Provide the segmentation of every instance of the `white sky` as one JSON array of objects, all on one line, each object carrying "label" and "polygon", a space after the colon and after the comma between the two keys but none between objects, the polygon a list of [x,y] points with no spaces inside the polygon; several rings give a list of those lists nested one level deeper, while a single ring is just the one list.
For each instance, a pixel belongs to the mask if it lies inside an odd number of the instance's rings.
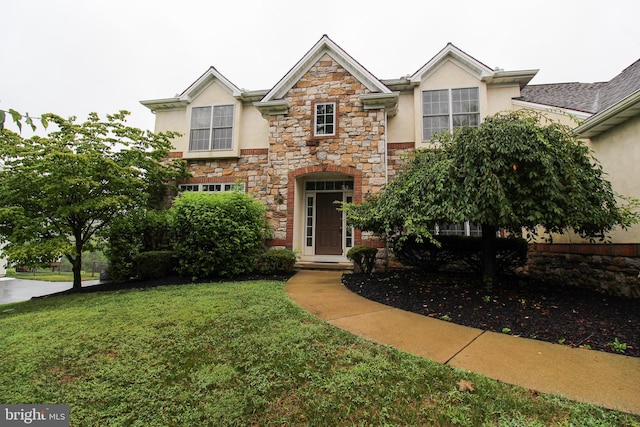
[{"label": "white sky", "polygon": [[481,1],[375,0],[271,1],[263,0],[200,1],[188,0],[5,0],[0,5],[0,110],[14,109],[35,116],[48,112],[84,118],[91,110],[103,115],[123,109],[131,111],[129,124],[144,129],[153,129],[155,117],[138,101],[171,97],[185,89],[212,65],[238,87],[254,90],[272,88],[325,33],[379,79],[395,78],[414,73],[449,42],[492,68],[499,66],[506,70],[541,69],[531,84],[577,81],[589,82],[610,80],[640,57],[640,1],[636,0],[499,0]]}]

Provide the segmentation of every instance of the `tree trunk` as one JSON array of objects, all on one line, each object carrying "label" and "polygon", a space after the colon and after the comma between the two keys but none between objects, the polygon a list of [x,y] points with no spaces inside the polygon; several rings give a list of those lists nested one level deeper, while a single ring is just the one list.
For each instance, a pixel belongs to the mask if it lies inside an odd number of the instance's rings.
[{"label": "tree trunk", "polygon": [[81,271],[82,269],[82,256],[80,252],[72,261],[73,281],[73,289],[80,289],[82,285]]},{"label": "tree trunk", "polygon": [[497,241],[496,237],[497,229],[496,227],[486,224],[482,224],[482,242],[483,264],[483,280],[485,285],[491,285],[495,283],[496,277],[496,269]]},{"label": "tree trunk", "polygon": [[72,269],[74,278],[73,283],[73,289],[80,289],[82,286],[82,280],[81,276],[82,266],[82,253],[83,249],[82,230],[79,226],[78,228],[74,228],[74,233],[76,254],[75,258],[68,256],[68,258],[72,264]]}]

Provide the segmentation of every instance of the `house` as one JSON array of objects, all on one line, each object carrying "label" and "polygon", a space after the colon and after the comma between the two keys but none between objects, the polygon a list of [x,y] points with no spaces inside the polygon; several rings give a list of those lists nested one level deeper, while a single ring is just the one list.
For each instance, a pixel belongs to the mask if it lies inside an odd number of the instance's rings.
[{"label": "house", "polygon": [[[537,70],[511,71],[494,70],[449,43],[415,73],[398,79],[380,80],[325,35],[294,66],[272,89],[259,91],[242,91],[212,66],[181,94],[172,98],[141,101],[156,114],[156,132],[173,130],[184,135],[175,139],[173,156],[184,158],[194,177],[182,186],[183,190],[222,191],[239,186],[268,205],[268,221],[274,235],[269,244],[299,250],[303,261],[343,261],[350,247],[367,242],[371,236],[346,227],[344,216],[336,209],[335,200],[360,202],[378,191],[394,176],[407,153],[426,146],[433,132],[465,125],[477,125],[483,117],[513,107],[512,101],[535,75]],[[471,233],[471,227],[467,224],[461,232]]]},{"label": "house", "polygon": [[[562,98],[552,87],[529,90],[529,83],[539,70],[506,71],[489,67],[450,43],[411,75],[390,80],[380,80],[325,34],[272,89],[251,91],[240,89],[212,66],[184,91],[175,97],[140,102],[156,114],[156,131],[179,131],[183,136],[174,139],[174,150],[171,155],[185,160],[194,177],[180,186],[185,191],[227,191],[238,186],[268,205],[268,222],[273,232],[269,245],[298,250],[303,261],[342,262],[350,246],[376,242],[369,234],[346,227],[345,219],[333,201],[359,202],[376,193],[396,174],[408,152],[427,146],[433,132],[479,124],[484,117],[501,111],[522,108],[546,109],[559,107],[588,119],[578,130],[603,157],[605,168],[616,169],[620,155],[608,152],[632,147],[638,165],[638,104],[623,105],[611,115],[606,112],[624,101],[613,88],[619,84],[597,84],[584,90],[584,98],[574,104],[568,97],[558,104],[555,98]],[[477,227],[468,223],[441,230],[444,234],[477,234]],[[600,89],[609,94],[607,103],[581,104]],[[622,192],[630,170],[612,174],[617,189]],[[630,125],[620,122],[630,114],[635,114],[635,131],[626,130]],[[636,132],[628,142],[617,142],[618,134],[625,135]],[[629,189],[638,196],[639,184],[636,179]],[[564,94],[577,95],[571,87],[565,87]]]}]

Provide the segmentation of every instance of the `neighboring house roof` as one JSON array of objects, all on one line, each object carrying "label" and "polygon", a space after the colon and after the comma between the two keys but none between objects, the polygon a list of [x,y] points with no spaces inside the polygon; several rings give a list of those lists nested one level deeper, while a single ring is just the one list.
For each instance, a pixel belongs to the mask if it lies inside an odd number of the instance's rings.
[{"label": "neighboring house roof", "polygon": [[640,114],[640,59],[632,64],[611,80],[607,82],[589,83],[566,83],[531,85],[522,89],[521,96],[517,100],[554,107],[585,112],[593,115],[574,130],[580,137],[591,137],[599,134],[614,126]]}]

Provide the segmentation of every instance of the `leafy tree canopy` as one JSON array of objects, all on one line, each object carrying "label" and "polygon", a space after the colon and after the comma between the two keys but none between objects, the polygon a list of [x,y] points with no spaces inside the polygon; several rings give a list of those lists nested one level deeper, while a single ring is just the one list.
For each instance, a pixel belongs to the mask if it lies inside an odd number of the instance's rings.
[{"label": "leafy tree canopy", "polygon": [[186,176],[185,165],[179,161],[166,161],[174,133],[154,133],[127,126],[125,122],[128,112],[121,111],[102,120],[93,112],[84,123],[76,123],[76,117],[66,119],[53,114],[42,115],[41,122],[56,125],[45,137],[33,136],[27,139],[5,128],[0,130],[0,211],[0,241],[6,242],[3,252],[11,262],[28,265],[48,263],[64,255],[72,263],[74,271],[74,287],[80,287],[81,254],[83,250],[89,250],[94,241],[113,219],[127,212],[152,202],[159,203],[168,181]]},{"label": "leafy tree canopy", "polygon": [[456,223],[466,220],[483,225],[483,235],[495,235],[495,230],[504,229],[519,235],[523,228],[534,237],[540,230],[548,235],[573,230],[585,238],[603,239],[616,224],[625,227],[637,221],[637,214],[628,206],[619,206],[610,183],[605,178],[605,173],[584,142],[577,140],[570,128],[530,112],[519,111],[499,114],[486,118],[478,128],[462,128],[453,133],[440,134],[435,148],[417,151],[409,160],[402,172],[377,195],[361,205],[345,204],[348,221],[352,226],[382,234],[406,234],[429,239],[436,223]]}]

